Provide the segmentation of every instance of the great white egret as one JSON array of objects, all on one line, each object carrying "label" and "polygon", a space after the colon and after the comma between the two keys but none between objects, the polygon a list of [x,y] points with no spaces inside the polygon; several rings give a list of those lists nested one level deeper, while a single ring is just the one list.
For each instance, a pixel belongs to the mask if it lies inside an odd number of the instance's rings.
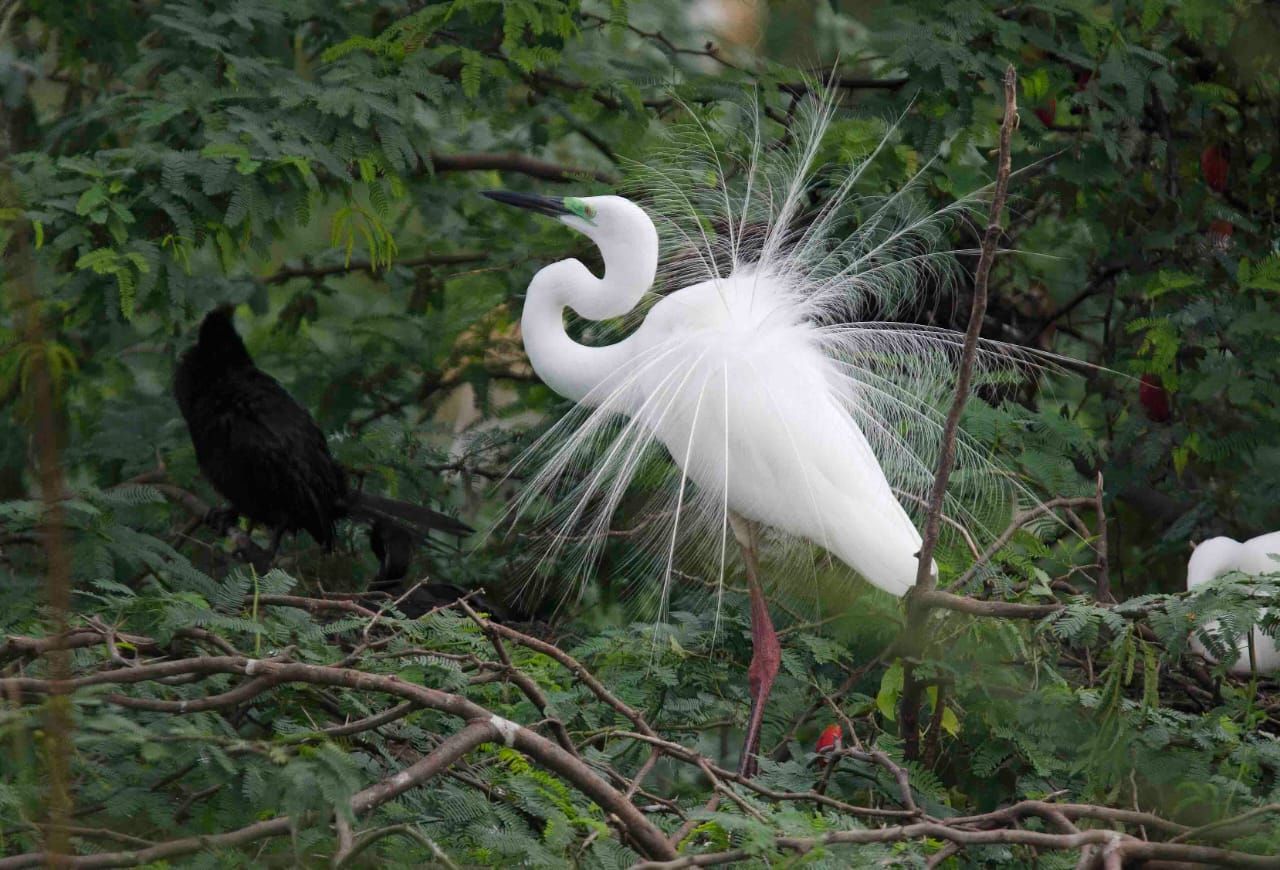
[{"label": "great white egret", "polygon": [[[901,597],[914,585],[921,537],[902,500],[918,506],[931,483],[942,420],[941,399],[949,397],[960,336],[945,330],[869,319],[896,310],[926,283],[949,277],[948,254],[935,250],[943,222],[972,203],[968,198],[938,212],[919,208],[910,185],[876,197],[853,197],[854,186],[885,144],[873,138],[860,157],[825,168],[819,154],[834,112],[831,100],[815,99],[803,105],[781,146],[764,147],[758,111],[716,132],[699,121],[677,134],[675,152],[639,171],[637,186],[649,210],[621,196],[555,197],[505,191],[485,193],[492,199],[554,218],[592,240],[604,260],[601,278],[575,258],[552,263],[534,274],[525,299],[520,329],[532,367],[549,388],[577,403],[580,412],[543,436],[545,460],[523,496],[525,506],[569,479],[572,491],[551,498],[557,541],[601,541],[629,483],[655,456],[670,469],[667,488],[645,512],[664,561],[664,600],[679,550],[694,550],[725,574],[729,529],[740,544],[749,593],[753,656],[749,672],[751,703],[740,769],[753,774],[763,711],[782,656],[757,567],[762,547],[799,540],[820,546],[879,588]],[[1008,480],[965,440],[948,510],[967,525],[980,525],[963,490],[1008,490]],[[593,346],[571,338],[564,321],[566,307],[589,322],[644,314],[635,331],[612,344]],[[1000,347],[985,346],[979,358],[986,371],[1008,369],[1011,356]],[[731,156],[725,143],[741,130],[749,131],[741,154]],[[643,307],[654,283],[674,291]]]},{"label": "great white egret", "polygon": [[[1272,532],[1242,542],[1226,537],[1218,537],[1204,541],[1196,546],[1188,562],[1186,588],[1191,590],[1226,573],[1234,571],[1252,575],[1280,573],[1280,562],[1272,556],[1280,556],[1280,532]],[[1253,657],[1259,674],[1269,674],[1280,670],[1280,653],[1275,640],[1255,627],[1252,632]],[[1229,667],[1231,674],[1248,675],[1253,672],[1250,656],[1248,637],[1241,637],[1236,644],[1239,654]],[[1217,659],[1194,634],[1191,639],[1192,648],[1213,661]],[[1206,629],[1213,634],[1218,627],[1218,622],[1206,623]]]}]

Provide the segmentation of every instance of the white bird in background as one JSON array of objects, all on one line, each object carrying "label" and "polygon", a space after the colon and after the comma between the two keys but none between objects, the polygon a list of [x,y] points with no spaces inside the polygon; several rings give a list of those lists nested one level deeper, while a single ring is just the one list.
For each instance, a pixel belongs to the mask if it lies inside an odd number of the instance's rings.
[{"label": "white bird in background", "polygon": [[[664,562],[663,602],[678,555],[698,554],[725,575],[727,533],[732,527],[747,571],[753,646],[749,683],[752,701],[739,769],[753,775],[764,707],[782,657],[757,568],[761,545],[803,541],[820,546],[879,588],[901,597],[915,584],[922,538],[897,493],[921,503],[932,481],[943,413],[938,403],[949,395],[960,336],[945,330],[859,319],[892,311],[915,296],[923,280],[948,276],[948,258],[933,250],[948,214],[968,207],[966,200],[940,212],[920,211],[906,188],[874,201],[851,196],[853,185],[885,144],[831,172],[819,170],[817,157],[834,112],[830,100],[812,99],[787,133],[790,145],[763,148],[758,112],[729,131],[749,129],[743,154],[735,160],[700,122],[684,133],[666,163],[641,170],[640,191],[663,231],[668,254],[660,286],[680,288],[656,300],[630,335],[607,346],[587,346],[568,335],[564,309],[593,322],[635,313],[659,274],[661,237],[647,210],[622,196],[551,197],[509,192],[486,192],[493,199],[555,218],[595,242],[605,264],[600,278],[575,258],[556,262],[536,272],[528,288],[520,327],[530,362],[542,381],[582,409],[545,435],[539,449],[550,455],[523,495],[520,510],[549,494],[557,544],[586,538],[597,553],[628,484],[656,459],[667,471],[667,487],[645,512]],[[964,490],[1004,490],[1009,481],[964,441],[948,512],[971,521]],[[1009,355],[986,349],[981,356],[988,369],[1009,369]]]},{"label": "white bird in background", "polygon": [[[1232,571],[1253,575],[1280,573],[1280,563],[1273,555],[1280,556],[1280,532],[1274,532],[1250,539],[1242,543],[1227,537],[1217,537],[1203,542],[1196,546],[1188,562],[1186,588],[1192,590],[1207,582]],[[1252,632],[1253,652],[1258,674],[1269,674],[1280,670],[1280,653],[1275,640],[1255,627]],[[1252,673],[1248,636],[1238,639],[1236,647],[1240,654],[1229,667],[1230,673],[1247,676]],[[1194,634],[1191,639],[1191,647],[1211,661],[1218,660]],[[1213,635],[1219,624],[1214,621],[1206,624],[1206,629]]]}]

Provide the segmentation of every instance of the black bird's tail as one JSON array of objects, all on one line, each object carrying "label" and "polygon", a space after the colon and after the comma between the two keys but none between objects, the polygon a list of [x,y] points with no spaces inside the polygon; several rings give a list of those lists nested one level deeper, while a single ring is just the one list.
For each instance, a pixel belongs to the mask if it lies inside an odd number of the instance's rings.
[{"label": "black bird's tail", "polygon": [[416,504],[362,492],[353,492],[347,507],[349,516],[354,519],[374,523],[381,521],[406,526],[424,536],[433,530],[460,537],[470,534],[475,530],[464,523],[450,516]]}]

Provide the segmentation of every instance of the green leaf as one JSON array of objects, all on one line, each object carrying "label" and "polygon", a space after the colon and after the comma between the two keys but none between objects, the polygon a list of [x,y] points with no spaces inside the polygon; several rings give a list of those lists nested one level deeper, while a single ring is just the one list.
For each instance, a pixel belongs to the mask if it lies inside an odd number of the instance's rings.
[{"label": "green leaf", "polygon": [[100,206],[106,203],[108,199],[107,192],[101,184],[95,184],[85,190],[78,199],[75,209],[77,215],[84,216],[88,215]]},{"label": "green leaf", "polygon": [[1035,104],[1040,102],[1049,94],[1051,86],[1048,71],[1043,67],[1038,67],[1028,75],[1021,76],[1021,87],[1026,104]]},{"label": "green leaf", "polygon": [[901,662],[895,662],[883,674],[876,698],[876,706],[883,717],[888,721],[895,721],[897,704],[902,692],[904,683],[904,671]]}]

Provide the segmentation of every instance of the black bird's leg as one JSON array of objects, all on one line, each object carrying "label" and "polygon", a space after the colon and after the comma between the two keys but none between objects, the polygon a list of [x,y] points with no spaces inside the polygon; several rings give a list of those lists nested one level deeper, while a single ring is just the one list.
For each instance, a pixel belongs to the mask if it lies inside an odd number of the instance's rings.
[{"label": "black bird's leg", "polygon": [[271,538],[270,548],[266,550],[257,545],[249,534],[243,534],[239,540],[236,555],[240,560],[253,566],[256,572],[265,573],[270,570],[273,565],[286,529],[282,526],[274,528]]},{"label": "black bird's leg", "polygon": [[286,529],[282,526],[278,526],[273,531],[269,551],[269,559],[272,564],[274,562],[281,544],[282,538]]},{"label": "black bird's leg", "polygon": [[228,505],[223,507],[209,508],[202,521],[211,528],[220,536],[225,536],[229,528],[239,517],[238,513],[232,506]]}]

